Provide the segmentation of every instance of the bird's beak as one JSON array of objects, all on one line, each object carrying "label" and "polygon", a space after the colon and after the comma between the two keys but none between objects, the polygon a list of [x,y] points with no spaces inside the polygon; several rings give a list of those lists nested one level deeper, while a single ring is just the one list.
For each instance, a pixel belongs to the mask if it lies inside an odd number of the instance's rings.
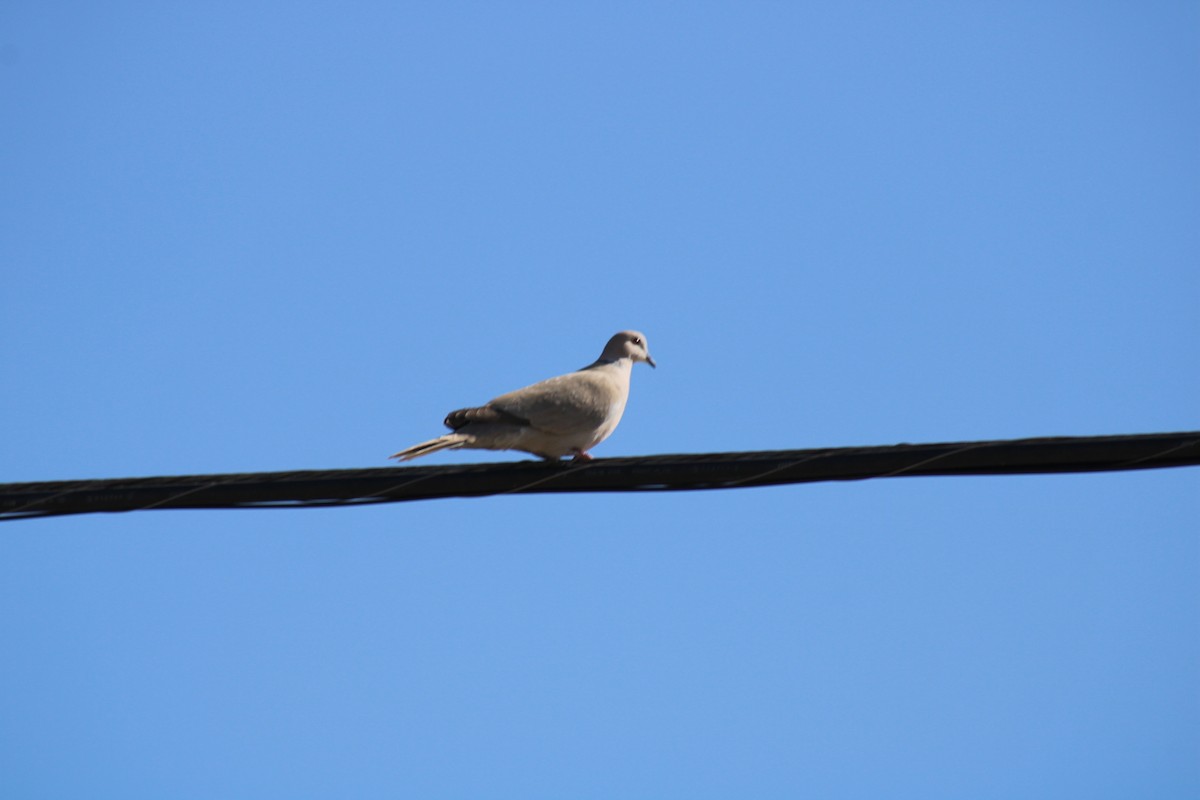
[{"label": "bird's beak", "polygon": [[648,363],[652,368],[656,368],[656,363],[654,359],[647,353],[646,359],[646,363]]}]

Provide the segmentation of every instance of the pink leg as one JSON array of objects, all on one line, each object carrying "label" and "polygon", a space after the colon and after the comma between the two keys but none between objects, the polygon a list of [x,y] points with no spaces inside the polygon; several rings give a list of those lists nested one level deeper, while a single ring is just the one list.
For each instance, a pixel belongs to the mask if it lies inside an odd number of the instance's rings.
[{"label": "pink leg", "polygon": [[593,457],[587,453],[579,449],[575,449],[571,451],[574,454],[573,461],[589,461],[593,460]]}]

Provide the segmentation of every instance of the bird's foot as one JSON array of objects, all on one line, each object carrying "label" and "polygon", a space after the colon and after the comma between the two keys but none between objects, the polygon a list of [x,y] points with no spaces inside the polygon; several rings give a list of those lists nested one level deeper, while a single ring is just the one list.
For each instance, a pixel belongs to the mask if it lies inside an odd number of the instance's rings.
[{"label": "bird's foot", "polygon": [[578,449],[570,451],[573,453],[572,461],[590,461],[594,459],[590,454]]}]

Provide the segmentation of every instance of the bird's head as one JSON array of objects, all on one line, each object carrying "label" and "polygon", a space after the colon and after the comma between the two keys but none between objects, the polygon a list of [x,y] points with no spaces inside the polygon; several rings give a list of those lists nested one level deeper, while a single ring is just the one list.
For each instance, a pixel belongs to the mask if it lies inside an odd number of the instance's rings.
[{"label": "bird's head", "polygon": [[655,368],[656,363],[649,353],[646,337],[638,331],[623,331],[614,335],[607,344],[601,356],[601,360],[615,360],[623,358],[630,358],[634,362],[644,362]]}]

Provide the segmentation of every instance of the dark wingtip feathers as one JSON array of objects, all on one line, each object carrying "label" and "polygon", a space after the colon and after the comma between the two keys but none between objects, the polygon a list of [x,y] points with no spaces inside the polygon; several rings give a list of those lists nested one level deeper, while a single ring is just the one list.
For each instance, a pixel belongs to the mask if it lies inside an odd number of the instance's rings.
[{"label": "dark wingtip feathers", "polygon": [[520,426],[530,426],[530,421],[494,406],[479,407],[460,409],[449,413],[444,420],[444,425],[453,430],[457,431],[472,423],[502,423]]}]

